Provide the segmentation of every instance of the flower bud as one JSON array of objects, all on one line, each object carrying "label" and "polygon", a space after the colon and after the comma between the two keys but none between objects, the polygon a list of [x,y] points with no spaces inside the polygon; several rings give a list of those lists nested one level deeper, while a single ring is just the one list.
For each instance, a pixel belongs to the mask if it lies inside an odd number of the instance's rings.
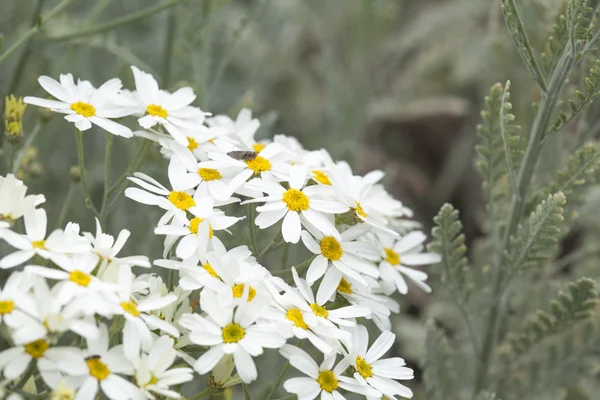
[{"label": "flower bud", "polygon": [[76,183],[80,182],[81,176],[80,170],[78,166],[73,166],[70,168],[70,172],[71,180]]},{"label": "flower bud", "polygon": [[21,97],[17,98],[13,95],[5,97],[5,112],[4,116],[5,124],[5,134],[10,144],[18,144],[23,134],[23,115],[27,106],[23,103],[23,99]]}]

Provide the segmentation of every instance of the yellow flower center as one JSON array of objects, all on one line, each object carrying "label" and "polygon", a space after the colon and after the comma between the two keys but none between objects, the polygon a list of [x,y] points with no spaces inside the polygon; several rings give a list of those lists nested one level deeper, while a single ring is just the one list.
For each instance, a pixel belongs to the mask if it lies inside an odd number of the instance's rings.
[{"label": "yellow flower center", "polygon": [[136,304],[132,301],[127,301],[129,302],[121,302],[121,305],[124,311],[135,317],[139,317],[140,313],[138,309]]},{"label": "yellow flower center", "polygon": [[356,356],[356,363],[355,367],[358,373],[365,379],[373,376],[371,364],[367,363],[365,359],[360,356]]},{"label": "yellow flower center", "polygon": [[368,216],[368,215],[364,210],[361,205],[360,202],[356,201],[355,200],[356,207],[352,209],[356,212],[356,214],[364,218],[367,218]]},{"label": "yellow flower center", "polygon": [[[232,293],[234,298],[241,298],[243,294],[245,288],[245,284],[237,284],[232,287]],[[256,295],[256,290],[251,286],[249,286],[249,290],[248,295],[247,302],[250,302]]]},{"label": "yellow flower center", "polygon": [[325,370],[320,372],[316,381],[320,385],[321,389],[327,392],[331,393],[339,387],[338,380],[335,375],[333,371],[329,370]]},{"label": "yellow flower center", "polygon": [[[199,225],[204,220],[198,217],[194,217],[190,222],[190,224],[189,229],[192,234],[198,234],[198,231]],[[209,239],[213,238],[214,232],[213,227],[209,226]]]},{"label": "yellow flower center", "polygon": [[328,176],[323,172],[319,170],[313,170],[313,178],[320,183],[326,185],[332,185],[330,180]]},{"label": "yellow flower center", "polygon": [[8,314],[12,312],[14,309],[14,302],[10,300],[3,300],[5,301],[0,301],[0,315]]},{"label": "yellow flower center", "polygon": [[71,104],[70,108],[78,114],[83,116],[86,117],[92,117],[96,115],[96,111],[93,105],[79,101],[78,102]]},{"label": "yellow flower center", "polygon": [[89,370],[89,374],[93,377],[101,381],[105,379],[110,375],[110,371],[107,365],[101,361],[100,357],[94,357],[87,360],[86,362]]},{"label": "yellow flower center", "polygon": [[254,159],[245,161],[249,169],[253,170],[255,175],[257,175],[261,173],[262,172],[271,170],[271,165],[270,161],[260,156],[256,156]]},{"label": "yellow flower center", "polygon": [[245,335],[245,330],[239,325],[234,323],[230,323],[222,328],[222,335],[224,343],[236,343],[243,339]]},{"label": "yellow flower center", "polygon": [[201,266],[210,274],[210,275],[218,279],[220,279],[219,275],[216,272],[209,263],[206,263]]},{"label": "yellow flower center", "polygon": [[222,178],[222,177],[219,171],[215,169],[203,168],[198,169],[198,173],[203,180],[206,181],[218,180]]},{"label": "yellow flower center", "polygon": [[152,374],[150,380],[146,383],[141,386],[144,387],[144,388],[151,385],[155,385],[158,381],[158,379],[153,375]]},{"label": "yellow flower center", "polygon": [[38,241],[32,241],[31,243],[34,248],[41,249],[45,249],[45,240],[40,240]]},{"label": "yellow flower center", "polygon": [[74,270],[70,272],[69,276],[69,280],[77,284],[77,285],[86,287],[90,284],[91,280],[91,276],[79,270]]},{"label": "yellow flower center", "polygon": [[282,199],[285,204],[289,210],[298,212],[307,210],[309,207],[310,201],[308,197],[304,193],[299,190],[291,188],[287,190],[283,195]]},{"label": "yellow flower center", "polygon": [[328,317],[328,312],[324,306],[321,306],[316,303],[314,303],[310,305],[310,307],[315,315],[319,317],[326,318]]},{"label": "yellow flower center", "polygon": [[253,150],[257,153],[260,153],[266,146],[266,144],[256,143],[252,145]]},{"label": "yellow flower center", "polygon": [[174,191],[169,194],[168,199],[175,207],[181,210],[187,210],[192,207],[195,206],[195,202],[193,198],[188,194],[184,192],[178,191]]},{"label": "yellow flower center", "polygon": [[36,341],[28,343],[24,346],[25,352],[31,355],[34,359],[38,359],[42,357],[49,348],[49,344],[45,340],[41,339]]},{"label": "yellow flower center", "polygon": [[9,214],[0,214],[0,221],[8,222],[12,224],[15,220],[11,213],[7,213]]},{"label": "yellow flower center", "polygon": [[343,278],[342,278],[339,284],[338,283],[337,291],[342,293],[351,294],[353,293],[351,289],[352,284]]},{"label": "yellow flower center", "polygon": [[320,247],[321,253],[324,257],[331,261],[335,261],[340,259],[343,255],[343,251],[340,243],[333,237],[327,236],[322,239],[320,243]]},{"label": "yellow flower center", "polygon": [[159,105],[151,104],[146,107],[146,110],[150,115],[155,116],[162,118],[167,118],[168,114],[168,113],[163,107]]},{"label": "yellow flower center", "polygon": [[298,308],[292,308],[287,311],[286,316],[287,319],[293,322],[294,326],[304,329],[308,329],[308,325],[306,323],[303,318],[302,311]]},{"label": "yellow flower center", "polygon": [[399,254],[392,249],[388,248],[384,248],[384,250],[386,257],[385,259],[389,264],[394,265],[399,265],[400,263],[400,259]]},{"label": "yellow flower center", "polygon": [[188,141],[188,144],[187,148],[191,151],[195,150],[198,146],[198,145],[197,141],[193,138],[191,137],[187,137]]}]

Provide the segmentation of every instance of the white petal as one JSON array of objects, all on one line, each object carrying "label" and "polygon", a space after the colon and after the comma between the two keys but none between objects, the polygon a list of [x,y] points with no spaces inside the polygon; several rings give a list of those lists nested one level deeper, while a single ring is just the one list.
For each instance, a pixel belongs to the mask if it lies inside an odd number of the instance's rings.
[{"label": "white petal", "polygon": [[298,213],[294,211],[288,211],[283,221],[282,228],[282,234],[285,241],[289,243],[296,243],[300,240],[301,228],[300,217]]}]

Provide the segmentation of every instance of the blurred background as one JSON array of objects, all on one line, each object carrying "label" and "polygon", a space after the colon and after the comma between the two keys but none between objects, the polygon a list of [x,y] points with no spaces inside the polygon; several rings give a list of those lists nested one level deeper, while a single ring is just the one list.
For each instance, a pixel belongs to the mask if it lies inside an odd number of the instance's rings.
[{"label": "blurred background", "polygon": [[[326,148],[335,159],[347,159],[359,174],[378,168],[387,172],[385,182],[389,191],[415,211],[415,218],[429,232],[433,217],[445,201],[459,209],[469,245],[481,235],[481,216],[484,210],[479,178],[473,165],[475,131],[484,97],[493,83],[512,80],[512,100],[519,124],[528,127],[533,114],[531,104],[538,94],[508,36],[498,0],[162,0],[73,0],[64,10],[52,18],[32,40],[0,65],[0,99],[9,94],[46,96],[35,80],[41,74],[57,78],[60,73],[71,73],[98,85],[114,76],[121,78],[127,88],[133,87],[130,64],[152,73],[163,87],[171,90],[187,84],[199,94],[195,104],[207,111],[235,116],[242,107],[249,107],[261,121],[260,139],[280,133],[296,136],[308,149]],[[56,115],[44,124],[20,173],[33,193],[45,193],[50,226],[56,221],[70,184],[70,169],[77,161],[72,125]],[[394,317],[394,331],[400,336],[395,349],[416,371],[416,380],[410,384],[419,399],[424,397],[421,379],[424,319],[445,314],[444,303],[413,288],[401,301],[402,313]],[[108,220],[108,230],[114,234],[125,227],[133,232],[126,252],[160,258],[159,239],[151,234],[160,212],[122,197]],[[60,2],[56,0],[0,0],[0,25],[5,49],[32,27],[39,9],[46,12]],[[522,15],[535,48],[542,49],[560,2],[556,0],[522,0]],[[96,128],[84,134],[89,185],[97,202],[102,198],[104,137]],[[114,139],[113,173],[116,177],[126,169],[139,144],[135,140]],[[94,230],[92,214],[86,210],[78,189],[66,217],[80,223],[83,230]],[[167,2],[165,9],[96,33],[89,29]],[[161,181],[166,182],[166,163],[154,150],[141,169]],[[30,106],[25,118],[25,138],[40,117],[40,110]],[[267,368],[278,371],[282,361],[274,358]],[[299,254],[290,253],[290,261],[303,259]],[[271,378],[261,375],[265,386]],[[560,150],[553,157],[562,157]]]}]

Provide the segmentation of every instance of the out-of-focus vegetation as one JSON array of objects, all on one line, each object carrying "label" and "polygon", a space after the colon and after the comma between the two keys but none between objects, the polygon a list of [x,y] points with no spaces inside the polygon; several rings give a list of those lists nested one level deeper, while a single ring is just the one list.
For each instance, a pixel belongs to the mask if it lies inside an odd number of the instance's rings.
[{"label": "out-of-focus vegetation", "polygon": [[[511,81],[512,111],[526,134],[531,126],[539,93],[509,36],[499,0],[171,0],[73,0],[49,21],[35,19],[60,3],[56,0],[1,0],[0,26],[4,51],[37,23],[41,29],[0,65],[0,97],[43,94],[36,81],[39,75],[57,76],[67,71],[98,84],[115,75],[131,88],[130,64],[159,76],[163,86],[172,89],[184,83],[193,87],[198,95],[197,104],[206,111],[234,115],[243,107],[250,107],[261,120],[263,137],[281,132],[299,137],[308,148],[327,147],[334,157],[348,159],[359,172],[379,168],[386,171],[388,189],[415,211],[415,218],[429,228],[442,203],[451,202],[459,211],[473,265],[467,266],[479,278],[467,283],[478,300],[464,311],[474,317],[474,330],[481,330],[485,315],[478,315],[490,303],[489,268],[485,261],[484,197],[473,160],[479,111],[486,108],[483,100],[493,83]],[[438,370],[426,370],[413,384],[417,399],[452,398],[475,379],[468,346],[453,349],[447,342],[449,337],[465,344],[469,335],[456,309],[449,306],[451,298],[443,295],[429,297],[413,290],[403,300],[403,312],[394,318],[399,352],[417,370],[435,354]],[[506,343],[506,354],[497,354],[494,372],[498,399],[594,399],[598,392],[598,358],[583,358],[599,350],[594,325],[580,329],[560,331],[541,346],[534,346],[526,364],[511,360],[510,339]],[[600,224],[597,211],[600,193],[593,189],[577,195],[588,203],[582,208],[568,198],[564,216],[574,223],[543,269],[528,271],[513,286],[501,329],[533,336],[526,323],[537,308],[549,311],[548,303],[567,282],[581,276],[600,277],[598,244]],[[34,193],[46,193],[48,215],[58,216],[62,200],[69,190],[70,168],[77,163],[74,134],[62,120],[31,108],[25,114],[24,141],[40,120],[42,127],[19,172]],[[544,184],[562,167],[575,148],[599,135],[598,106],[592,106],[550,138],[537,165],[538,176],[533,184],[540,192],[538,200],[563,189],[563,185],[543,194]],[[107,223],[113,233],[126,226],[134,232],[128,248],[156,258],[158,247],[151,232],[159,214],[123,198]],[[522,0],[518,5],[533,48],[551,57],[555,42],[546,42],[556,21],[563,2],[559,0]],[[88,183],[94,197],[101,198],[104,136],[92,131],[85,136]],[[137,142],[115,139],[113,172],[120,175],[136,152]],[[600,51],[590,51],[569,78],[563,97],[579,89]],[[77,187],[67,217],[80,222],[86,231],[94,228]],[[142,167],[154,177],[166,169],[157,151]],[[443,294],[446,282],[435,281],[440,276],[433,270],[432,287]],[[434,381],[450,394],[446,397],[431,394]],[[163,10],[144,16],[142,10],[169,3]],[[596,172],[577,178],[595,182]],[[141,14],[130,22],[123,16]],[[447,222],[455,218],[447,208]],[[538,204],[532,200],[527,213]]]}]

